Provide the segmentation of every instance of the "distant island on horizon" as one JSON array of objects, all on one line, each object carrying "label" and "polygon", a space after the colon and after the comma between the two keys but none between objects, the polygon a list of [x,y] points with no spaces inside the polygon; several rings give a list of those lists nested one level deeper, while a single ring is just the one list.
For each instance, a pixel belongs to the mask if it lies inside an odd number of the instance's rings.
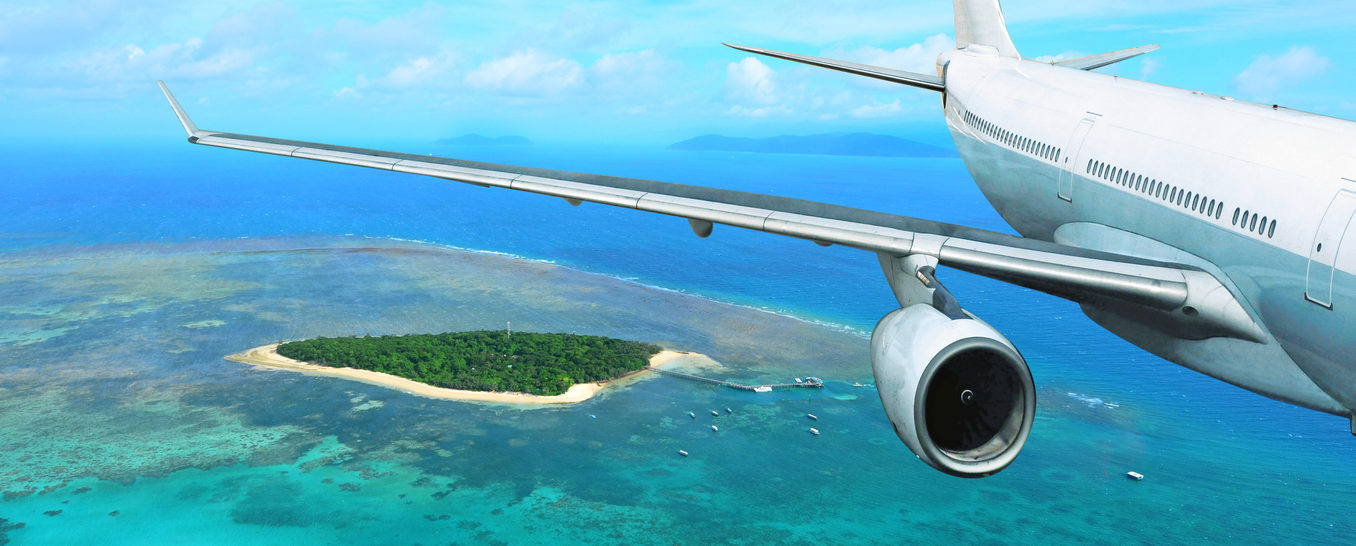
[{"label": "distant island on horizon", "polygon": [[517,135],[512,135],[497,137],[487,137],[475,133],[471,133],[455,137],[437,140],[435,144],[442,145],[475,146],[527,146],[535,144],[531,140],[525,137]]},{"label": "distant island on horizon", "polygon": [[733,137],[713,134],[700,136],[670,145],[669,149],[692,151],[728,151],[758,153],[804,154],[847,156],[933,158],[957,157],[956,151],[899,137],[869,133],[827,133],[812,135],[785,135],[763,138],[751,138]]}]

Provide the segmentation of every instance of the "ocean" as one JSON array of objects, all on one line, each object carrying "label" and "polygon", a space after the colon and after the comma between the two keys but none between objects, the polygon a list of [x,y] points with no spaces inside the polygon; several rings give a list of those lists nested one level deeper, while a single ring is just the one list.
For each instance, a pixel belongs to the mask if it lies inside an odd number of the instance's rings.
[{"label": "ocean", "polygon": [[[945,476],[921,463],[895,438],[870,382],[868,332],[895,304],[872,254],[719,226],[708,240],[695,237],[682,219],[383,172],[191,146],[177,137],[165,141],[109,145],[5,144],[0,154],[0,415],[0,544],[51,543],[688,543],[1002,543],[1109,542],[1347,543],[1355,533],[1356,441],[1342,419],[1278,403],[1157,359],[1093,325],[1071,302],[945,268],[939,276],[966,307],[1005,333],[1028,359],[1038,388],[1038,417],[1023,455],[999,475],[975,481]],[[345,380],[252,369],[221,357],[264,343],[323,335],[389,334],[504,327],[612,335],[708,354],[723,365],[706,373],[741,382],[783,381],[811,374],[827,379],[823,391],[740,392],[662,376],[640,379],[573,407],[536,409],[432,400]],[[1008,232],[956,159],[900,159],[673,151],[635,145],[550,145],[456,148],[409,142],[353,142],[369,147],[779,194]]]}]

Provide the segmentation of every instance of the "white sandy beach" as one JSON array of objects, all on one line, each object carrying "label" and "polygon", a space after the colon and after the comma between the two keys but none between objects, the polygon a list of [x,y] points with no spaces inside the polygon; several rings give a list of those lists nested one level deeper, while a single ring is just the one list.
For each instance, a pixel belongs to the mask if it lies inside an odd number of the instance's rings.
[{"label": "white sandy beach", "polygon": [[[313,374],[339,377],[403,391],[411,394],[433,398],[466,401],[535,405],[572,404],[590,399],[614,381],[575,384],[563,394],[552,396],[541,396],[522,393],[473,391],[441,388],[383,373],[360,369],[327,367],[294,360],[276,353],[277,343],[254,348],[244,352],[225,356],[227,360],[265,367]],[[680,356],[704,356],[699,354],[665,350],[652,357],[649,364],[651,368],[660,367]],[[647,372],[648,368],[622,377],[628,378]]]}]

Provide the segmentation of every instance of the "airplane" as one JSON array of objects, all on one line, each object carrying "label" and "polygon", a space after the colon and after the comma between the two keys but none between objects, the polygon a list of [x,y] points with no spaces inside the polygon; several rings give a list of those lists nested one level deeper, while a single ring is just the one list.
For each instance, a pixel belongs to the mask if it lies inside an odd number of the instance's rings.
[{"label": "airplane", "polygon": [[715,225],[738,227],[874,252],[899,306],[880,320],[870,338],[872,367],[884,411],[902,442],[925,464],[959,477],[987,477],[1010,465],[1028,440],[1037,396],[1029,368],[1019,350],[997,330],[967,311],[937,278],[942,265],[1071,299],[1092,321],[1154,355],[1271,398],[1347,418],[1356,433],[1356,155],[1346,149],[1356,140],[1356,125],[1349,121],[1092,72],[1099,68],[1158,49],[1151,45],[1070,60],[1043,62],[1022,58],[1009,35],[998,0],[954,0],[957,47],[938,56],[936,76],[731,44],[734,49],[938,92],[946,124],[972,177],[990,203],[1019,236],[806,200],[670,183],[494,164],[202,130],[197,128],[162,81],[158,82],[191,143],[386,170],[559,197],[577,206],[586,201],[685,218],[697,237],[710,237]]}]

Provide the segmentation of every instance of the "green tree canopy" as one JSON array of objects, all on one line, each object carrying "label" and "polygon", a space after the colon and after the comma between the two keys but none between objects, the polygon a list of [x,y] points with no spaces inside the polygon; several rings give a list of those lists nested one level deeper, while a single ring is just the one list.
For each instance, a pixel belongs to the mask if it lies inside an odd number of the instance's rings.
[{"label": "green tree canopy", "polygon": [[280,344],[277,351],[282,356],[318,365],[364,369],[402,377],[438,387],[480,391],[508,391],[550,396],[565,393],[573,384],[610,380],[644,368],[652,356],[663,350],[657,345],[603,337],[570,334],[491,331],[397,336],[324,338]]}]

